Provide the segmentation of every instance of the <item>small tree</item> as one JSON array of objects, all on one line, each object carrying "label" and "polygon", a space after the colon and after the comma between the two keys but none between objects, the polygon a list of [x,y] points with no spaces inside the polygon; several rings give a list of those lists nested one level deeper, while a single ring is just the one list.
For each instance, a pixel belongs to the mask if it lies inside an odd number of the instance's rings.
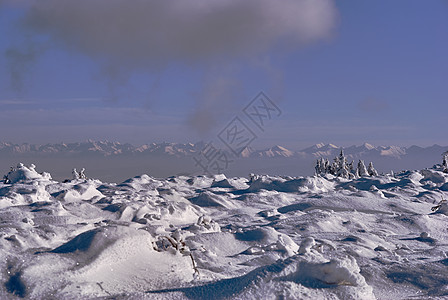
[{"label": "small tree", "polygon": [[353,175],[355,172],[354,165],[354,161],[352,160],[348,165],[349,170]]},{"label": "small tree", "polygon": [[336,176],[338,172],[340,164],[340,156],[336,156],[333,160],[333,161],[330,165],[330,174],[331,174]]},{"label": "small tree", "polygon": [[80,176],[75,167],[72,171],[73,179],[75,180],[80,179]]},{"label": "small tree", "polygon": [[441,155],[443,155],[443,162],[442,164],[443,172],[448,173],[448,151],[447,151]]},{"label": "small tree", "polygon": [[317,160],[315,168],[316,174],[317,175],[321,174],[326,173],[326,166],[325,161],[322,157]]},{"label": "small tree", "polygon": [[350,171],[349,166],[347,162],[347,160],[342,149],[341,149],[339,157],[339,164],[337,174],[339,177],[348,178],[349,178]]},{"label": "small tree", "polygon": [[338,172],[339,165],[338,162],[334,161],[333,162],[330,166],[329,171],[329,173],[336,176]]},{"label": "small tree", "polygon": [[348,166],[347,160],[342,149],[341,148],[340,154],[337,161],[339,163],[337,167],[337,171],[336,175],[339,177],[348,178],[350,177],[350,173],[349,164]]},{"label": "small tree", "polygon": [[[355,179],[360,177],[371,176],[378,176],[378,173],[374,167],[372,161],[369,164],[367,169],[363,160],[359,160],[356,169],[353,160],[349,164],[346,158],[342,149],[341,148],[340,154],[334,158],[332,162],[327,159],[321,158],[317,159],[315,167],[316,174],[331,174],[339,177],[351,179]],[[448,155],[447,158],[448,161]]]},{"label": "small tree", "polygon": [[330,171],[330,163],[328,159],[326,159],[324,160],[324,164],[323,168],[325,173],[329,173]]},{"label": "small tree", "polygon": [[372,176],[378,176],[378,173],[374,167],[372,162],[370,162],[368,166],[368,170],[367,170],[369,175]]},{"label": "small tree", "polygon": [[79,174],[79,178],[82,179],[86,179],[85,170],[85,168],[82,168]]},{"label": "small tree", "polygon": [[337,175],[339,177],[346,178],[350,178],[350,173],[347,167],[346,167],[339,169]]},{"label": "small tree", "polygon": [[339,157],[339,168],[342,169],[346,167],[347,165],[347,160],[344,154],[343,149],[341,149]]},{"label": "small tree", "polygon": [[367,169],[363,160],[359,160],[357,168],[357,174],[360,178],[361,177],[369,176]]}]

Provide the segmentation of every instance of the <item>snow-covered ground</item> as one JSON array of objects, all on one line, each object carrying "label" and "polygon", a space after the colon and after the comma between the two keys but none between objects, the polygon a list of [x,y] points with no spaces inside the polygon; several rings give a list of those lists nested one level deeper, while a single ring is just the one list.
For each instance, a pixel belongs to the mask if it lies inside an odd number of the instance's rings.
[{"label": "snow-covered ground", "polygon": [[440,200],[448,198],[448,174],[432,169],[356,179],[344,179],[331,176],[293,177],[253,176],[249,178],[227,178],[223,175],[190,177],[181,176],[158,179],[145,175],[137,176],[119,184],[80,179],[62,183],[53,181],[48,173],[39,174],[33,166],[20,166],[9,174],[10,183],[0,185],[0,263],[0,299],[28,298],[33,299],[81,299],[114,297],[120,299],[440,299],[448,296],[448,204]]}]

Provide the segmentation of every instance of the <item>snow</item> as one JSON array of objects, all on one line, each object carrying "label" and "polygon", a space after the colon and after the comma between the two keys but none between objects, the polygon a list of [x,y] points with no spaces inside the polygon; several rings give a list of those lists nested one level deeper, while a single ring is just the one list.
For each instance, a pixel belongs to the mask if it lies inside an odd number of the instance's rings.
[{"label": "snow", "polygon": [[39,181],[43,180],[44,181],[51,180],[51,177],[49,173],[45,173],[39,174],[35,169],[35,165],[26,166],[21,163],[19,163],[16,168],[11,167],[11,169],[5,177],[9,183],[15,183],[24,181],[28,181],[35,180],[36,182]]},{"label": "snow", "polygon": [[106,298],[129,299],[409,299],[439,299],[448,297],[448,280],[445,275],[448,262],[447,224],[448,220],[448,174],[432,169],[350,179],[331,176],[291,177],[250,174],[250,178],[228,178],[224,175],[206,176],[176,176],[163,179],[144,175],[133,177],[119,184],[107,183],[92,179],[75,179],[61,183],[53,180],[49,174],[38,172],[35,166],[19,165],[7,174],[8,182],[0,184],[0,263],[0,299],[79,299]]}]

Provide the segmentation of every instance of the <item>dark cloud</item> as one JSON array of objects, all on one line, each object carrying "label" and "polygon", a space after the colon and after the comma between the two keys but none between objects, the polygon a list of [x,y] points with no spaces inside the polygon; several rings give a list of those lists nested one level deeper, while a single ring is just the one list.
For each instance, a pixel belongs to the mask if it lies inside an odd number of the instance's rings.
[{"label": "dark cloud", "polygon": [[329,35],[333,28],[336,14],[332,0],[280,0],[276,1],[264,0],[196,0],[186,1],[182,0],[160,1],[132,0],[41,0],[34,2],[25,20],[27,27],[37,32],[48,34],[57,42],[70,48],[98,58],[118,62],[129,67],[161,67],[174,61],[187,62],[200,62],[228,57],[261,53],[282,40],[299,43],[311,42]]}]

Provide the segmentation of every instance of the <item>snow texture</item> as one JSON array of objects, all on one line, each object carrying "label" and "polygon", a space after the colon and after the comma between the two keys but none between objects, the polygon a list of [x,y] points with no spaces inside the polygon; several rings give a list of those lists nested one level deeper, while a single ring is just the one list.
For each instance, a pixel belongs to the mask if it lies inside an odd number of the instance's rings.
[{"label": "snow texture", "polygon": [[[0,249],[1,299],[110,299],[430,299],[448,298],[447,257],[448,192],[448,174],[439,169],[429,169],[382,175],[375,174],[373,166],[367,168],[361,163],[363,176],[350,178],[328,174],[305,177],[287,177],[250,174],[250,178],[227,178],[223,175],[209,176],[177,176],[161,179],[143,175],[131,178],[119,184],[107,183],[77,175],[74,179],[61,182],[54,181],[49,174],[36,172],[36,167],[19,164],[5,176],[5,182],[0,184]],[[345,159],[338,159],[337,167],[351,171]]]}]

